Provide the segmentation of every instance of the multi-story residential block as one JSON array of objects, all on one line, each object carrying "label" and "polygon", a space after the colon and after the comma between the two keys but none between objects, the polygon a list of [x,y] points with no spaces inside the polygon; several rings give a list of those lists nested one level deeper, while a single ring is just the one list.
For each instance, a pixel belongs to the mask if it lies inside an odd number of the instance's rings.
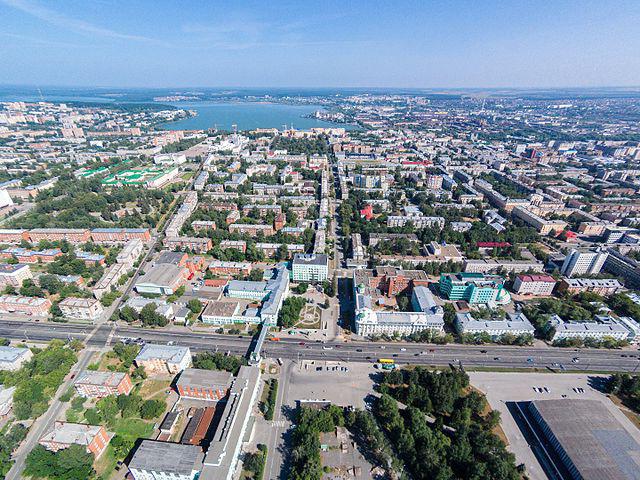
[{"label": "multi-story residential block", "polygon": [[417,229],[426,228],[435,228],[444,229],[445,221],[444,217],[431,217],[416,213],[411,215],[397,216],[392,215],[387,217],[387,226],[391,228],[396,227],[403,227],[410,223]]},{"label": "multi-story residential block", "polygon": [[560,271],[563,276],[570,277],[584,275],[592,275],[600,273],[608,256],[607,251],[601,248],[595,248],[586,250],[572,249],[566,257],[563,263]]},{"label": "multi-story residential block", "polygon": [[505,319],[475,319],[471,313],[460,313],[456,314],[455,327],[459,334],[473,334],[484,333],[490,335],[493,339],[506,334],[518,335],[533,335],[535,330],[533,326],[522,312],[509,313]]},{"label": "multi-story residential block", "polygon": [[138,240],[143,243],[146,243],[150,238],[150,231],[146,228],[96,228],[91,230],[91,238],[94,243],[117,244],[121,244],[129,242],[133,240]]},{"label": "multi-story residential block", "polygon": [[624,288],[617,279],[592,279],[570,278],[563,278],[558,285],[558,292],[565,292],[572,295],[583,292],[592,292],[604,296],[612,295],[622,290]]},{"label": "multi-story residential block", "polygon": [[196,445],[174,443],[150,440],[143,440],[134,453],[128,465],[131,474],[134,480],[195,480],[201,472],[204,455],[200,446]]},{"label": "multi-story residential block", "polygon": [[47,315],[52,304],[49,299],[14,295],[0,295],[0,312],[25,314],[26,315],[43,316]]},{"label": "multi-story residential block", "polygon": [[173,249],[188,249],[195,253],[205,253],[212,248],[212,242],[210,238],[202,237],[188,237],[176,236],[174,237],[165,237],[163,244],[166,248]]},{"label": "multi-story residential block", "polygon": [[118,254],[116,258],[116,262],[122,264],[126,265],[131,269],[144,249],[144,244],[141,240],[136,238],[128,241],[123,248]]},{"label": "multi-story residential block", "polygon": [[97,458],[105,451],[113,435],[107,432],[103,426],[97,426],[56,421],[51,431],[46,434],[39,440],[39,444],[43,445],[46,449],[55,452],[69,447],[72,445],[80,445],[85,447],[87,452],[92,454]]},{"label": "multi-story residential block", "polygon": [[180,375],[176,383],[176,389],[182,398],[191,398],[195,399],[217,401],[222,399],[226,396],[233,381],[233,376],[230,372],[187,368]]},{"label": "multi-story residential block", "polygon": [[129,268],[126,264],[116,263],[106,269],[103,275],[93,287],[93,294],[97,299],[101,299],[104,294],[110,291],[112,287],[117,288],[120,278],[128,273]]},{"label": "multi-story residential block", "polygon": [[549,327],[553,327],[555,332],[551,340],[554,341],[574,338],[587,339],[587,338],[599,340],[608,337],[618,340],[626,340],[630,334],[630,330],[616,319],[609,316],[596,316],[593,321],[584,322],[586,321],[575,322],[563,319],[557,315],[552,315],[549,321]]},{"label": "multi-story residential block", "polygon": [[322,282],[328,278],[328,256],[324,254],[295,254],[292,263],[292,278],[294,281],[315,282]]},{"label": "multi-story residential block", "polygon": [[91,298],[67,297],[58,304],[64,316],[72,318],[91,321],[95,321],[104,313],[104,309],[102,305],[98,300]]},{"label": "multi-story residential block", "polygon": [[254,237],[260,233],[266,236],[271,236],[275,234],[273,226],[269,225],[247,224],[243,224],[233,223],[228,226],[230,233],[235,233],[246,234]]},{"label": "multi-story residential block", "polygon": [[208,269],[215,275],[224,275],[228,276],[239,275],[248,275],[251,270],[251,263],[247,262],[229,262],[225,261],[213,260],[209,265]]},{"label": "multi-story residential block", "polygon": [[513,208],[512,215],[515,217],[520,219],[537,230],[540,235],[548,235],[552,233],[558,234],[567,228],[568,224],[562,220],[548,220],[534,213],[527,208],[518,206],[518,207]]},{"label": "multi-story residential block", "polygon": [[24,280],[33,278],[29,265],[17,263],[19,264],[0,264],[0,286],[3,287],[8,285],[19,288]]},{"label": "multi-story residential block", "polygon": [[439,285],[439,290],[444,297],[450,300],[464,300],[471,304],[481,304],[496,305],[509,303],[511,300],[509,293],[504,289],[504,281],[502,277],[495,275],[486,275],[479,273],[469,273],[447,274],[442,273],[440,278]]},{"label": "multi-story residential block", "polygon": [[167,345],[146,344],[139,353],[135,360],[136,365],[144,367],[147,374],[166,373],[166,372],[176,374],[191,366],[192,359],[190,349],[186,347]]},{"label": "multi-story residential block", "polygon": [[62,251],[58,248],[42,250],[31,250],[20,247],[13,247],[5,249],[0,252],[0,257],[5,258],[16,258],[19,263],[29,264],[38,263],[50,263],[54,261],[59,257],[63,255]]},{"label": "multi-story residential block", "polygon": [[514,292],[518,294],[541,295],[551,295],[557,282],[551,275],[518,275],[514,281],[513,288]]},{"label": "multi-story residential block", "polygon": [[29,238],[32,243],[39,243],[41,240],[56,241],[66,240],[71,243],[84,243],[90,240],[91,234],[88,229],[75,229],[53,228],[40,228],[36,229],[29,230]]},{"label": "multi-story residential block", "polygon": [[29,348],[20,348],[9,346],[0,346],[0,370],[4,370],[15,371],[20,369],[24,363],[29,361],[33,356],[33,354]]},{"label": "multi-story residential block", "polygon": [[24,240],[29,240],[28,230],[22,229],[0,229],[0,243],[7,244],[5,243],[13,244],[17,244]]},{"label": "multi-story residential block", "polygon": [[130,376],[126,373],[122,372],[106,372],[86,370],[79,374],[74,386],[79,395],[83,397],[94,398],[100,398],[112,395],[128,395],[133,388]]}]

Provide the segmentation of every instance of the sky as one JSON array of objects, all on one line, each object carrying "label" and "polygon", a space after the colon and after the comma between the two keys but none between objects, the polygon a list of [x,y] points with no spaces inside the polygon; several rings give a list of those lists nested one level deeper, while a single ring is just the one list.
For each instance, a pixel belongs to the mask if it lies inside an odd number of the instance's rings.
[{"label": "sky", "polygon": [[640,0],[527,0],[391,0],[206,1],[186,0],[0,0],[0,84],[10,85],[144,87],[378,87],[417,88],[571,87],[640,86]]}]

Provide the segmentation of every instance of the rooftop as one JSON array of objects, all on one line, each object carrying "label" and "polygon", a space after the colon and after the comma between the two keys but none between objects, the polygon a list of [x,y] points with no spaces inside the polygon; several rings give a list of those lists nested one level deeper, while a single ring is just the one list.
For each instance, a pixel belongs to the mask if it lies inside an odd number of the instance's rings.
[{"label": "rooftop", "polygon": [[187,355],[189,355],[189,347],[166,345],[146,344],[139,353],[136,358],[136,362],[141,361],[146,361],[159,359],[178,363]]},{"label": "rooftop", "polygon": [[175,385],[181,385],[198,388],[217,389],[225,390],[229,388],[233,380],[233,376],[230,372],[222,371],[195,369],[197,368],[188,368],[181,373]]},{"label": "rooftop", "polygon": [[583,480],[636,480],[640,478],[639,468],[640,446],[619,421],[613,416],[602,402],[595,400],[560,399],[556,400],[539,400],[531,402],[530,409],[538,412],[573,464]]},{"label": "rooftop", "polygon": [[188,445],[150,440],[142,440],[139,447],[135,452],[129,464],[129,469],[145,470],[149,471],[162,472],[166,474],[185,475],[191,475],[192,471],[199,470],[203,457],[202,449],[198,446],[194,445]]}]

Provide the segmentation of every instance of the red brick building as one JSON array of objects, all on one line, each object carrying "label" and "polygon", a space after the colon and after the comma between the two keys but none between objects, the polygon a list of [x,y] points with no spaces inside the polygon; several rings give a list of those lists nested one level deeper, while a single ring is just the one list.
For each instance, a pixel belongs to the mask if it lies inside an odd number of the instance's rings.
[{"label": "red brick building", "polygon": [[231,373],[223,371],[217,371],[188,368],[183,371],[176,383],[176,388],[181,397],[206,400],[217,401],[225,397],[231,385],[233,378]]},{"label": "red brick building", "polygon": [[39,443],[49,450],[55,452],[69,447],[75,444],[85,446],[88,453],[92,453],[97,458],[102,454],[108,445],[112,436],[107,432],[103,426],[95,426],[82,424],[78,424],[56,421],[54,425],[53,430],[46,434],[40,439]]},{"label": "red brick building", "polygon": [[88,398],[100,398],[112,395],[128,395],[131,391],[133,387],[130,376],[126,373],[118,372],[103,372],[86,370],[80,374],[74,386],[79,395]]}]

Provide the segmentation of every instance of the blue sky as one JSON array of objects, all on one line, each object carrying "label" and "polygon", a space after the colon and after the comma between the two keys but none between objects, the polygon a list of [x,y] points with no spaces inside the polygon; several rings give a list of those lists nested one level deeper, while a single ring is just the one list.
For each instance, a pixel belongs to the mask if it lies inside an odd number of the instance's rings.
[{"label": "blue sky", "polygon": [[508,87],[623,86],[640,85],[640,1],[586,0],[525,1],[521,0],[363,1],[353,0],[289,1],[267,0],[258,1],[72,0],[0,0],[0,84],[167,87],[205,86],[398,87]]}]

